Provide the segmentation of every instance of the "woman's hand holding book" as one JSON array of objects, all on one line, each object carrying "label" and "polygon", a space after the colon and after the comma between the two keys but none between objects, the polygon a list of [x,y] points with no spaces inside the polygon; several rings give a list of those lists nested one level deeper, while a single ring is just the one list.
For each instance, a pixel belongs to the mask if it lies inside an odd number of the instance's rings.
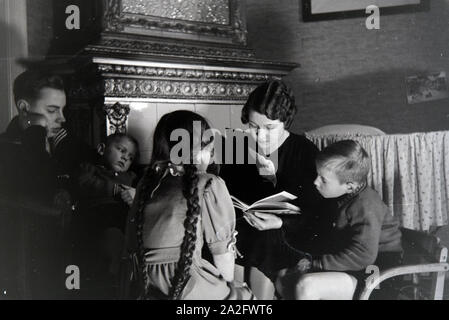
[{"label": "woman's hand holding book", "polygon": [[275,214],[271,214],[256,212],[250,213],[248,212],[244,214],[244,216],[245,220],[253,227],[260,231],[279,229],[282,227],[283,223],[282,219],[276,215]]}]

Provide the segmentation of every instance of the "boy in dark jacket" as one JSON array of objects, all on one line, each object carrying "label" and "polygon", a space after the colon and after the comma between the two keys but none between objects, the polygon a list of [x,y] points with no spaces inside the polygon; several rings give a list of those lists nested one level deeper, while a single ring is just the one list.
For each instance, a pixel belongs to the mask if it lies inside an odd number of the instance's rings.
[{"label": "boy in dark jacket", "polygon": [[[93,149],[70,135],[64,128],[65,119],[64,114],[66,99],[63,78],[45,71],[29,70],[19,75],[14,82],[14,97],[18,113],[8,126],[6,132],[0,135],[0,194],[13,201],[29,201],[33,203],[50,207],[59,206],[58,199],[68,191],[71,191],[73,175],[82,162],[90,161],[95,153]],[[68,194],[66,201],[70,202]]]},{"label": "boy in dark jacket", "polygon": [[[80,164],[95,155],[94,149],[77,139],[65,130],[65,116],[66,96],[63,79],[50,70],[46,70],[33,68],[22,73],[15,79],[13,88],[14,100],[17,110],[17,115],[9,124],[5,133],[0,134],[0,200],[0,234],[2,238],[0,245],[0,259],[2,263],[0,270],[0,287],[6,299],[29,296],[40,299],[60,299],[60,276],[58,272],[66,247],[60,243],[62,227],[62,212],[68,214],[73,207],[73,177]],[[19,285],[24,278],[28,289],[24,292]],[[27,267],[23,269],[24,260]]]},{"label": "boy in dark jacket", "polygon": [[337,210],[331,220],[331,225],[327,232],[316,234],[307,246],[312,254],[307,254],[295,267],[284,271],[282,276],[277,281],[278,290],[285,296],[289,295],[286,284],[294,282],[293,294],[295,299],[352,299],[358,283],[363,278],[366,268],[371,265],[376,265],[383,268],[399,263],[402,251],[399,225],[379,196],[374,190],[367,186],[367,175],[370,169],[369,158],[366,152],[357,142],[348,140],[335,143],[319,153],[316,160],[318,176],[315,182],[317,189],[323,197],[336,199]]},{"label": "boy in dark jacket", "polygon": [[135,183],[136,177],[135,173],[129,170],[138,152],[138,143],[134,138],[125,134],[113,134],[107,138],[106,142],[99,145],[97,151],[100,156],[100,160],[95,164],[87,163],[81,165],[81,172],[78,179],[80,188],[80,193],[84,203],[90,206],[96,206],[113,203],[126,203],[129,207],[132,203],[135,193],[133,186]]}]

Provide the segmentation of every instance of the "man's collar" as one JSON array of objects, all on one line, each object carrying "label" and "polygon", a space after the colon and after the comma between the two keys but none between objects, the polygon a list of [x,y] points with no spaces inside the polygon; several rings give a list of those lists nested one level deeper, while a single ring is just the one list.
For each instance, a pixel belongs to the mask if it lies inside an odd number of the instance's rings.
[{"label": "man's collar", "polygon": [[12,119],[7,128],[4,135],[5,135],[5,138],[12,140],[20,140],[20,138],[23,132],[19,125],[19,118],[17,115],[16,117]]}]

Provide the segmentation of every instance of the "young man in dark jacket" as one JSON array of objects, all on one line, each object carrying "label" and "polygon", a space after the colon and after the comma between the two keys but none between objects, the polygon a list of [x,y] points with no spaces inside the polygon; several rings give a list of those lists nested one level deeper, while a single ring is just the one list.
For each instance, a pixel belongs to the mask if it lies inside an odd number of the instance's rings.
[{"label": "young man in dark jacket", "polygon": [[90,158],[95,153],[88,146],[70,137],[64,128],[65,118],[63,113],[66,103],[63,80],[58,76],[38,71],[26,71],[17,77],[14,83],[14,94],[18,115],[10,123],[5,133],[0,135],[0,231],[1,237],[0,260],[5,261],[0,269],[0,288],[6,299],[23,297],[26,292],[20,292],[19,285],[24,283],[16,281],[26,272],[27,298],[60,298],[58,290],[65,287],[61,280],[65,270],[64,266],[56,265],[62,256],[60,240],[61,229],[60,220],[53,219],[55,214],[71,210],[73,202],[70,193],[71,180],[80,163]]},{"label": "young man in dark jacket", "polygon": [[26,71],[17,77],[14,83],[14,96],[18,112],[18,116],[13,119],[5,132],[0,137],[0,194],[13,199],[28,200],[51,206],[60,200],[61,189],[66,189],[72,176],[77,169],[80,163],[89,159],[95,154],[93,149],[69,136],[63,126],[66,121],[63,112],[66,105],[66,97],[63,80],[58,76],[38,71]]}]

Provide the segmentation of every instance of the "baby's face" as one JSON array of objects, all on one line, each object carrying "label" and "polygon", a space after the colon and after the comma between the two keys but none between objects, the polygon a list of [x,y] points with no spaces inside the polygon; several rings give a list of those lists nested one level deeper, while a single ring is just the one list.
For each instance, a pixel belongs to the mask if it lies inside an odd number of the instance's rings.
[{"label": "baby's face", "polygon": [[317,189],[324,198],[337,198],[345,194],[349,193],[350,189],[347,183],[341,183],[338,178],[336,174],[332,171],[328,169],[324,168],[317,168],[318,177],[316,179],[314,183]]},{"label": "baby's face", "polygon": [[136,153],[136,148],[135,144],[128,139],[122,139],[111,142],[106,148],[104,154],[104,159],[106,163],[110,168],[116,172],[124,172],[128,171],[135,157]]}]

